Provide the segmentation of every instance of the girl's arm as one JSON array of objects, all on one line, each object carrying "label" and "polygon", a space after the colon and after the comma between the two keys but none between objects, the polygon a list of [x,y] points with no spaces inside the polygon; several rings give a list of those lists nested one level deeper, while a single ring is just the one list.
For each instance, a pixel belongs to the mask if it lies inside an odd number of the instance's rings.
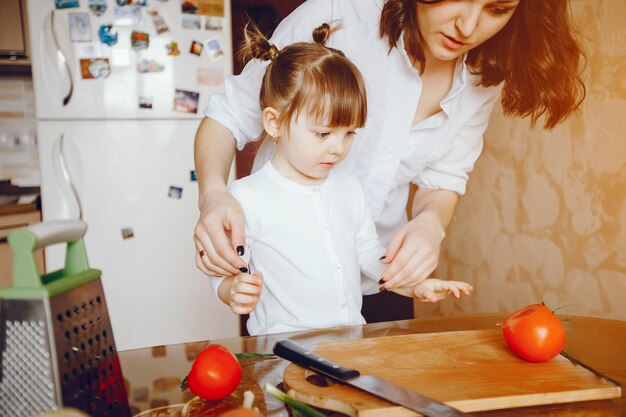
[{"label": "girl's arm", "polygon": [[217,294],[221,301],[230,306],[231,310],[237,314],[249,314],[256,308],[262,291],[262,284],[263,276],[259,271],[253,274],[241,273],[235,276],[228,277],[222,280],[217,290]]},{"label": "girl's arm", "polygon": [[468,296],[473,291],[473,287],[469,284],[464,282],[442,280],[432,278],[434,279],[428,279],[421,283],[411,288],[401,288],[392,291],[404,296],[413,298],[421,302],[435,302],[443,300],[450,295],[454,295],[455,298],[460,298],[462,294]]}]

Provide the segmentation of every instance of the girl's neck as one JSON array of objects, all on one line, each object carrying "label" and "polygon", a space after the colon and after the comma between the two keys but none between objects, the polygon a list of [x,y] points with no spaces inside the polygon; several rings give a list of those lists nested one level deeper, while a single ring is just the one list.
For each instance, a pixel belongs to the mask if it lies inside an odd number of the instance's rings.
[{"label": "girl's neck", "polygon": [[288,180],[301,185],[320,185],[325,182],[326,178],[315,178],[309,177],[298,171],[289,161],[285,156],[281,154],[277,145],[270,161],[275,170],[283,177]]}]

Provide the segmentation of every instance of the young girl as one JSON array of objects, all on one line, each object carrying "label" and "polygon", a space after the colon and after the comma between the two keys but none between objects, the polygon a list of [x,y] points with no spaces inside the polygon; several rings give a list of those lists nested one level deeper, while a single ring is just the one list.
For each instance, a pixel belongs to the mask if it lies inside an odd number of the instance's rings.
[{"label": "young girl", "polygon": [[[260,97],[264,129],[276,145],[272,158],[257,172],[232,184],[229,190],[242,207],[246,221],[246,249],[252,274],[244,267],[238,275],[225,278],[211,278],[212,284],[221,300],[239,314],[252,313],[247,327],[251,335],[362,324],[366,323],[361,315],[362,293],[378,289],[380,275],[385,266],[378,262],[386,250],[379,241],[357,178],[347,173],[333,170],[348,154],[357,130],[365,125],[367,109],[365,86],[358,70],[340,51],[324,46],[331,32],[329,25],[325,24],[313,31],[314,42],[293,44],[280,50],[256,30],[246,31],[243,54],[270,61],[263,78]],[[466,283],[429,279],[418,285],[394,291],[424,301],[437,301],[449,295],[469,294],[473,287]],[[361,286],[361,270],[371,279]]]},{"label": "young girl", "polygon": [[[464,194],[469,174],[482,150],[482,139],[494,103],[500,99],[505,114],[529,118],[549,128],[566,119],[581,103],[585,93],[580,77],[581,49],[575,37],[567,0],[307,0],[277,27],[272,37],[272,43],[282,46],[310,39],[310,32],[323,22],[340,21],[343,29],[330,39],[329,45],[342,51],[360,69],[368,90],[368,119],[347,159],[340,168],[358,176],[380,238],[387,247],[385,262],[389,266],[383,276],[387,290],[413,284],[427,278],[438,263],[440,246],[460,194]],[[195,230],[196,264],[207,275],[235,274],[242,262],[234,249],[244,244],[244,216],[237,202],[228,193],[225,183],[235,150],[258,138],[262,130],[262,122],[257,100],[265,65],[251,61],[238,76],[228,77],[225,83],[225,93],[211,97],[196,136],[195,157],[198,175],[200,217]],[[411,201],[412,212],[407,222],[406,210],[411,182],[419,187]],[[270,151],[257,153],[257,161],[266,161]]]}]

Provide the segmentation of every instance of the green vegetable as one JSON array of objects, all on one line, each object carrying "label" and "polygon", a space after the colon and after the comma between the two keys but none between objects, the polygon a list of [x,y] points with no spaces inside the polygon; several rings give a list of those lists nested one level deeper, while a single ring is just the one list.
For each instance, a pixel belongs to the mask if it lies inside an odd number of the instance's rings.
[{"label": "green vegetable", "polygon": [[238,353],[234,355],[239,359],[245,358],[262,357],[276,357],[276,355],[272,354],[259,353],[249,352],[246,352],[242,353]]},{"label": "green vegetable", "polygon": [[326,415],[321,413],[317,411],[311,407],[289,396],[283,392],[276,388],[270,384],[265,384],[265,391],[276,398],[292,407],[295,412],[294,415],[298,414],[304,417],[326,417]]}]

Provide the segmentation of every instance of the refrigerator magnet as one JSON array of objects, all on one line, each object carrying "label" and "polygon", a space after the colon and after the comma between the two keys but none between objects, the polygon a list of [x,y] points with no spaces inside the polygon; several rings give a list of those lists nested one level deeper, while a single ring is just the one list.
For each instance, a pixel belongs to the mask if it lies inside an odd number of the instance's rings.
[{"label": "refrigerator magnet", "polygon": [[197,30],[201,29],[201,16],[193,15],[183,15],[182,18],[182,27],[185,29],[193,29]]},{"label": "refrigerator magnet", "polygon": [[149,34],[146,32],[132,31],[131,36],[131,44],[132,48],[136,50],[147,49],[149,46]]},{"label": "refrigerator magnet", "polygon": [[134,233],[132,228],[128,227],[121,229],[122,236],[123,240],[125,240],[130,239],[134,237]]},{"label": "refrigerator magnet", "polygon": [[223,85],[224,81],[224,74],[222,68],[197,68],[197,85],[210,86],[219,86]]},{"label": "refrigerator magnet", "polygon": [[205,42],[206,49],[210,59],[215,62],[222,58],[224,54],[219,41],[218,38],[213,38],[206,41]]},{"label": "refrigerator magnet", "polygon": [[[162,346],[155,346],[151,348],[151,355],[153,358],[166,357],[167,355],[167,348],[168,347],[160,345]],[[180,386],[180,385],[181,384],[177,385]]]},{"label": "refrigerator magnet", "polygon": [[198,4],[198,0],[182,0],[181,5],[181,12],[184,14],[197,14]]},{"label": "refrigerator magnet", "polygon": [[205,29],[211,31],[219,31],[223,30],[223,21],[224,19],[220,17],[210,16],[206,16],[205,19]]},{"label": "refrigerator magnet", "polygon": [[111,71],[109,62],[109,58],[96,58],[92,59],[80,59],[81,77],[84,79],[92,79],[105,78],[109,76]]},{"label": "refrigerator magnet", "polygon": [[156,60],[152,59],[149,60],[144,58],[136,64],[136,68],[138,73],[148,73],[163,72],[165,65],[157,62]]},{"label": "refrigerator magnet", "polygon": [[148,13],[151,15],[153,23],[155,27],[157,34],[161,34],[169,31],[169,29],[162,16],[155,10],[153,10]]},{"label": "refrigerator magnet", "polygon": [[173,56],[177,56],[180,55],[180,51],[178,47],[178,43],[174,41],[171,42],[165,45],[167,50],[167,55]]},{"label": "refrigerator magnet", "polygon": [[118,40],[118,34],[112,32],[112,24],[107,24],[105,25],[101,25],[98,32],[99,37],[101,42],[110,46],[112,46],[116,44]]},{"label": "refrigerator magnet", "polygon": [[190,113],[197,113],[198,107],[199,97],[199,93],[180,89],[176,89],[175,91],[173,109],[175,111]]},{"label": "refrigerator magnet", "polygon": [[201,43],[194,40],[191,44],[190,51],[189,50],[190,53],[195,55],[200,56],[203,48],[203,46]]},{"label": "refrigerator magnet", "polygon": [[138,99],[138,107],[141,109],[152,109],[153,105],[153,98],[151,97],[141,97],[141,95]]},{"label": "refrigerator magnet", "polygon": [[93,14],[99,17],[105,13],[107,9],[107,5],[105,0],[89,0],[88,5],[89,9],[91,10]]},{"label": "refrigerator magnet", "polygon": [[129,6],[127,5],[134,6],[147,6],[147,0],[116,0],[117,5],[120,6]]},{"label": "refrigerator magnet", "polygon": [[133,26],[137,25],[141,23],[141,12],[139,6],[124,6],[120,7],[116,7],[114,11],[114,24],[117,26]]},{"label": "refrigerator magnet", "polygon": [[203,15],[208,15],[215,16],[224,17],[224,0],[197,0],[197,13]]},{"label": "refrigerator magnet", "polygon": [[171,186],[170,185],[168,193],[168,197],[174,199],[181,199],[182,197],[183,187]]},{"label": "refrigerator magnet", "polygon": [[69,13],[69,22],[70,40],[73,42],[91,42],[91,29],[89,15],[88,13]]},{"label": "refrigerator magnet", "polygon": [[190,170],[190,180],[191,182],[195,182],[197,181],[197,177],[196,172],[195,170]]},{"label": "refrigerator magnet", "polygon": [[55,0],[55,7],[58,9],[71,8],[75,8],[79,7],[79,1],[77,0]]}]

